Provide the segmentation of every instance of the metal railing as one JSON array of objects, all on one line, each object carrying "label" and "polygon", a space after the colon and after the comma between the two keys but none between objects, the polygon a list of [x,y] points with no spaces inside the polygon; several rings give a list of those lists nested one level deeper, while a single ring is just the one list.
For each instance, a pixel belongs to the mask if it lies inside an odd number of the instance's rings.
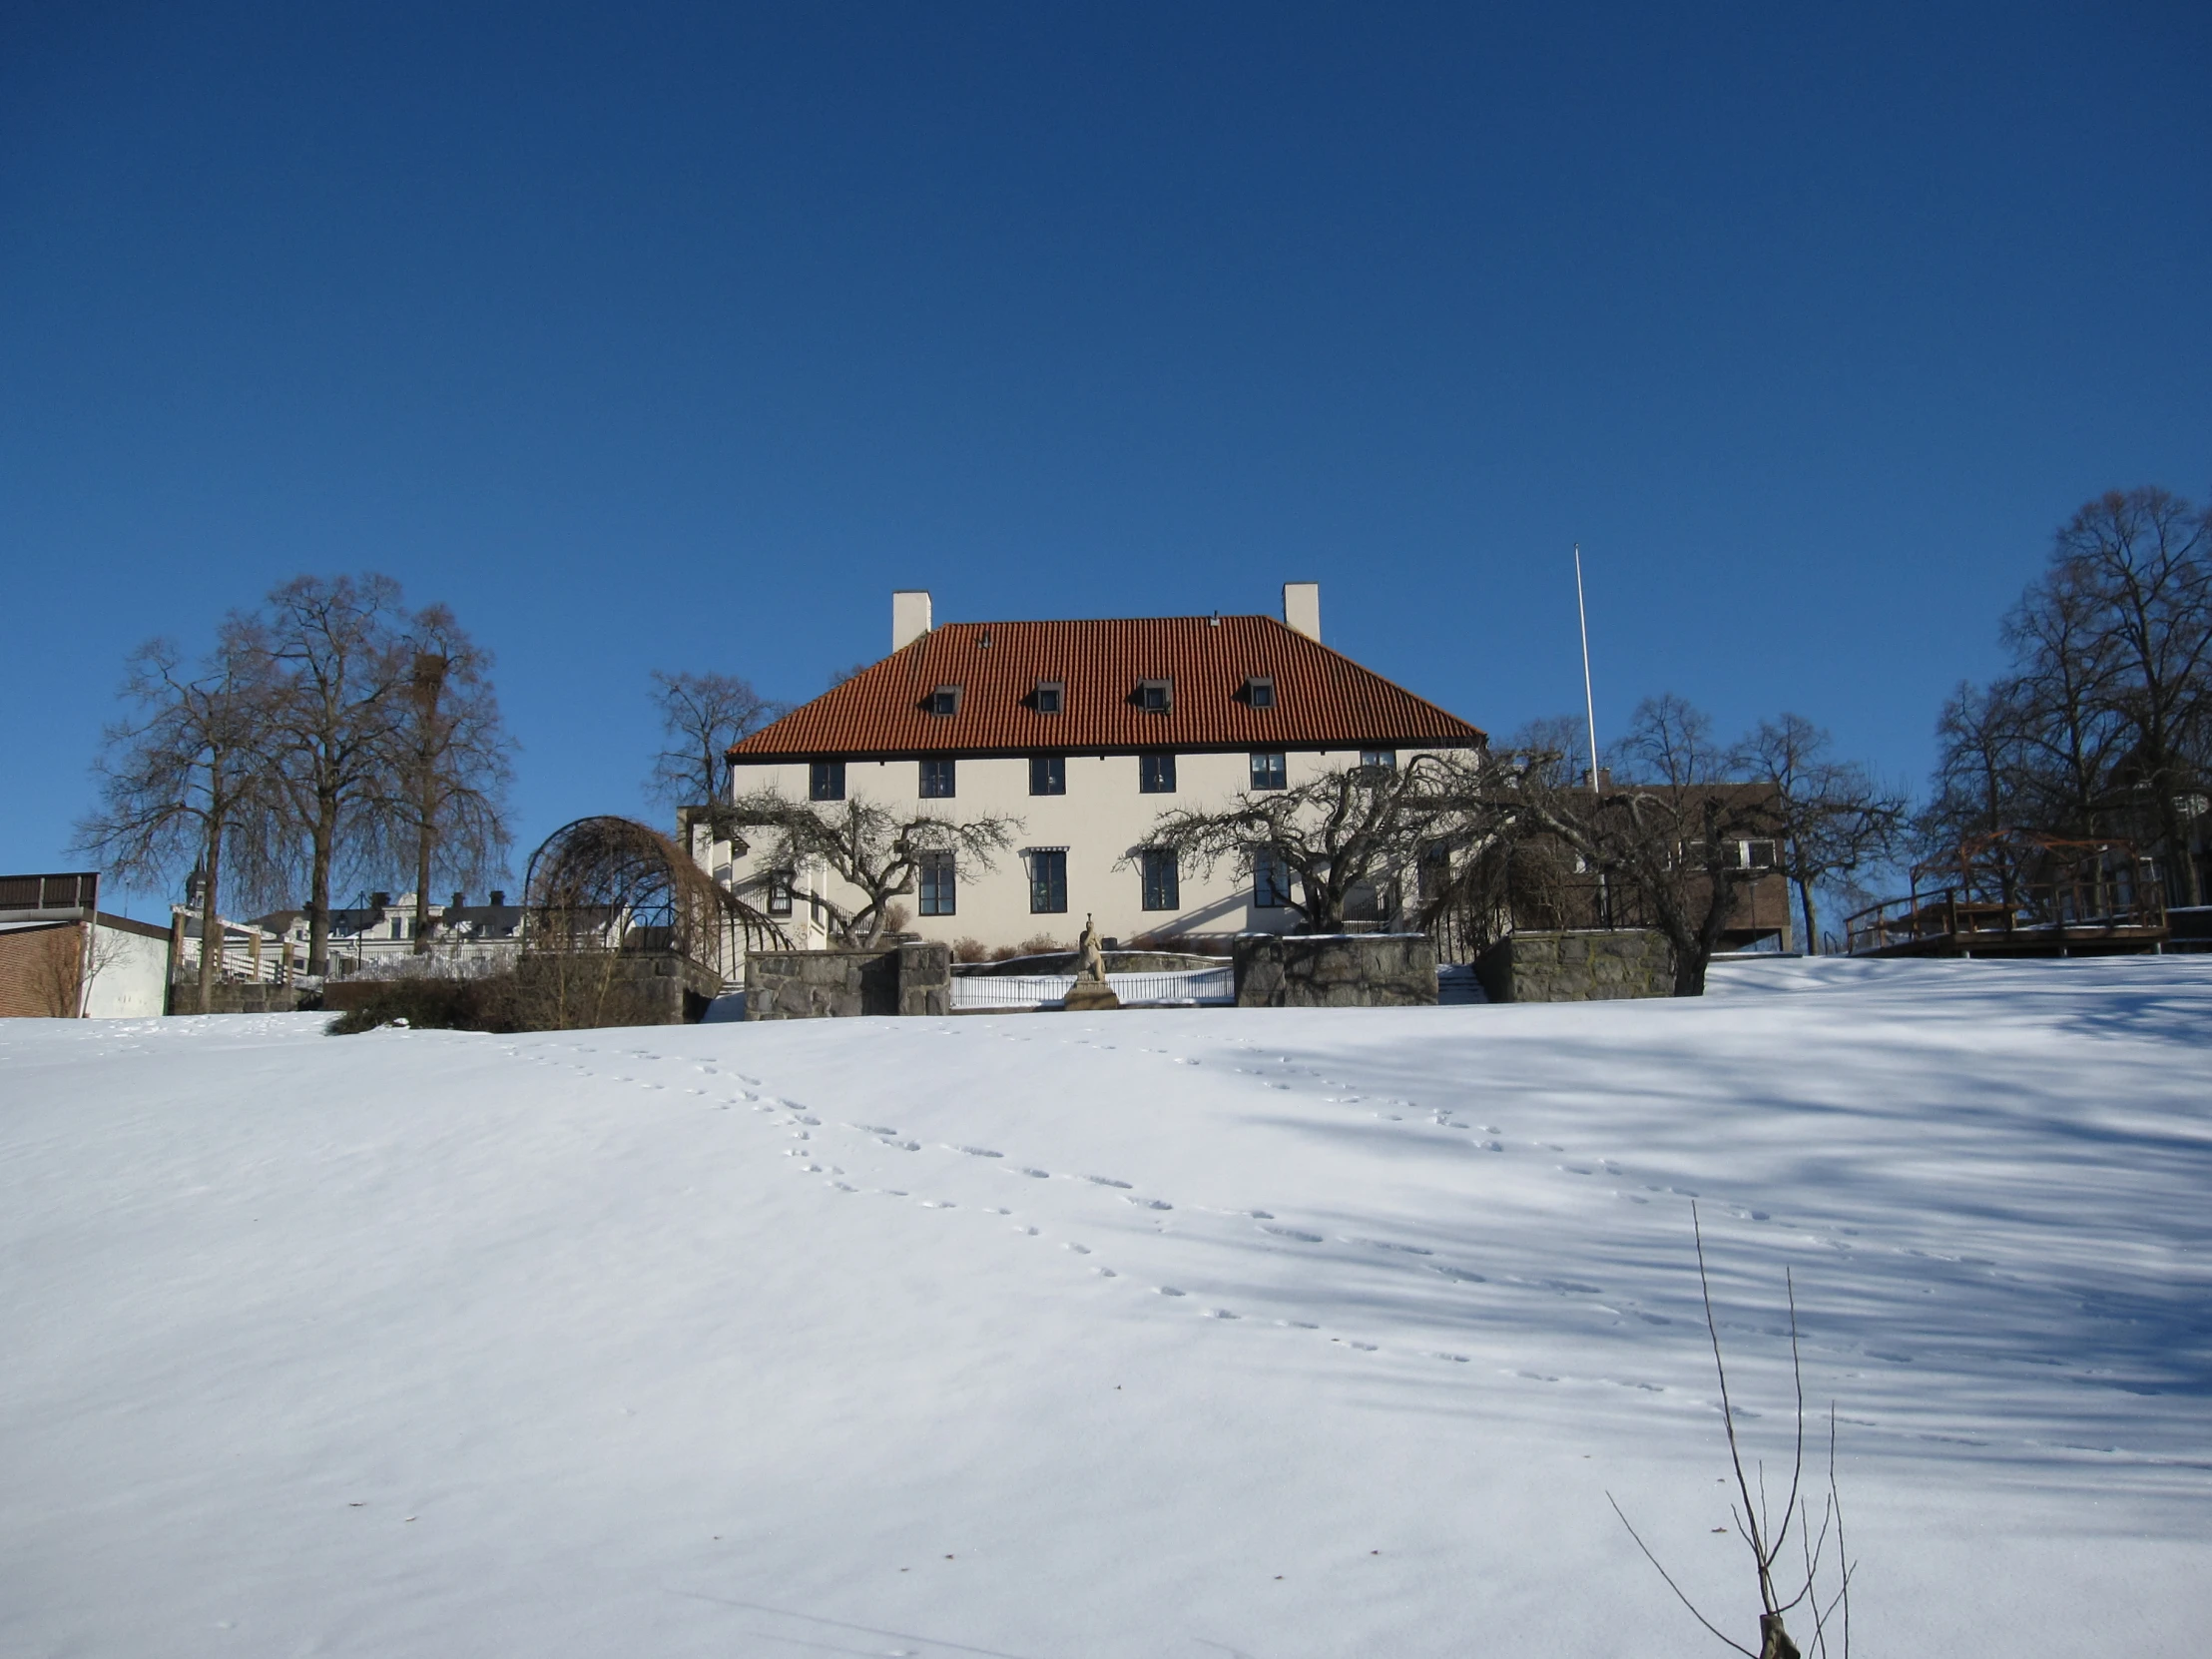
[{"label": "metal railing", "polygon": [[1962,947],[2007,942],[2017,945],[2089,935],[2159,934],[2166,929],[2166,910],[2154,883],[2130,880],[2131,871],[2121,871],[2120,877],[2017,885],[2009,898],[1955,886],[1920,891],[1865,908],[1847,918],[1847,951],[1865,953],[1944,942]]}]

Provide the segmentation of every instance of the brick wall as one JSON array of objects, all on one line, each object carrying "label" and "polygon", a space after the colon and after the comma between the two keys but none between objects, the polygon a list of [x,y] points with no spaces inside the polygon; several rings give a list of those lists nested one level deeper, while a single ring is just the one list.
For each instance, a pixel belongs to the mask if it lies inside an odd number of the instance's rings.
[{"label": "brick wall", "polygon": [[82,923],[74,921],[0,931],[0,1017],[74,1017],[77,1012],[84,944]]}]

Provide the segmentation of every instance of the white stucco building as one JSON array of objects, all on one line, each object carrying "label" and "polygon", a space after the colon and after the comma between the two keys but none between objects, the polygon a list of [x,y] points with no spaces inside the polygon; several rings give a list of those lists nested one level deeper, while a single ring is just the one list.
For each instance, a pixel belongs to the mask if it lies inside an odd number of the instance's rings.
[{"label": "white stucco building", "polygon": [[[905,931],[949,943],[967,937],[997,948],[1044,935],[1072,944],[1088,912],[1108,937],[1230,935],[1249,930],[1288,930],[1296,919],[1266,869],[1245,877],[1226,862],[1208,872],[1146,845],[1163,810],[1225,805],[1242,792],[1284,788],[1347,764],[1400,765],[1421,751],[1465,750],[1485,743],[1483,732],[1323,645],[1318,584],[1287,584],[1282,619],[1255,615],[1049,622],[933,623],[927,592],[894,594],[891,654],[732,749],[735,795],[770,789],[790,800],[830,803],[864,797],[906,818],[924,810],[955,819],[997,814],[1021,820],[1015,850],[984,870],[934,859],[902,902]],[[858,898],[824,867],[780,870],[767,843],[734,855],[726,842],[706,855],[717,873],[774,916],[801,946],[830,942],[810,895],[826,893],[850,908]],[[1372,898],[1371,920],[1388,921],[1389,894]]]}]

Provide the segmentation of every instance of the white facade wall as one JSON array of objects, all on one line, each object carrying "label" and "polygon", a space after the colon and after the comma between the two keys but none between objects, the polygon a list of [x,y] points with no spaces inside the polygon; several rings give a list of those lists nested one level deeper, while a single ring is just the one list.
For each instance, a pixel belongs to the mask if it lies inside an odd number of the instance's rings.
[{"label": "white facade wall", "polygon": [[[998,814],[1023,821],[1010,851],[986,871],[963,866],[953,916],[922,916],[918,891],[901,896],[906,930],[931,941],[973,938],[995,948],[1046,934],[1072,946],[1089,913],[1103,935],[1125,940],[1154,931],[1229,936],[1244,931],[1290,931],[1298,917],[1291,907],[1255,907],[1251,880],[1226,859],[1209,872],[1185,861],[1179,872],[1180,908],[1171,912],[1142,908],[1142,871],[1135,856],[1161,813],[1177,809],[1219,810],[1250,788],[1250,755],[1239,752],[1177,752],[1174,794],[1142,793],[1139,755],[1065,755],[1066,794],[1031,796],[1029,757],[957,759],[954,799],[922,800],[918,759],[845,762],[846,799],[864,798],[903,818],[925,812],[954,821]],[[821,868],[800,871],[793,915],[777,918],[803,947],[828,943],[827,930],[810,922],[806,892],[825,893],[848,909],[863,901],[856,891]],[[1066,912],[1032,912],[1027,848],[1067,848]],[[809,800],[810,766],[803,762],[737,764],[735,794],[771,789],[794,802]],[[729,869],[748,901],[761,905],[773,850],[765,837],[732,867],[724,846],[707,863]],[[1293,786],[1361,760],[1359,750],[1288,752],[1286,775]],[[1403,767],[1418,750],[1399,750],[1396,761]]]},{"label": "white facade wall", "polygon": [[86,995],[86,1016],[96,1018],[131,1018],[163,1015],[165,1009],[169,940],[102,924],[97,933],[94,971]]}]

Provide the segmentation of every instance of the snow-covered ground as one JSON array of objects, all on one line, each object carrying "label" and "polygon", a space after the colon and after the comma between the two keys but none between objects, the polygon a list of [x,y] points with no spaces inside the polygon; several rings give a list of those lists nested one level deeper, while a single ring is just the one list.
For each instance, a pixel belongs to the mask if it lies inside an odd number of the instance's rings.
[{"label": "snow-covered ground", "polygon": [[1755,1611],[1742,1545],[1729,1536],[1720,1418],[1690,1253],[1689,1195],[1700,1197],[1746,1437],[1774,1474],[1790,1433],[1781,1276],[1795,1272],[1812,1399],[1838,1401],[1862,1654],[2194,1654],[2212,1602],[2212,959],[2013,964],[1730,963],[1704,1002],[1347,1012],[1163,1010],[487,1036],[390,1032],[328,1040],[312,1016],[5,1025],[0,1049],[0,1650],[12,1655],[910,1655],[916,1658],[1715,1653],[1614,1519],[1610,1491],[1687,1588],[1746,1641]]}]

